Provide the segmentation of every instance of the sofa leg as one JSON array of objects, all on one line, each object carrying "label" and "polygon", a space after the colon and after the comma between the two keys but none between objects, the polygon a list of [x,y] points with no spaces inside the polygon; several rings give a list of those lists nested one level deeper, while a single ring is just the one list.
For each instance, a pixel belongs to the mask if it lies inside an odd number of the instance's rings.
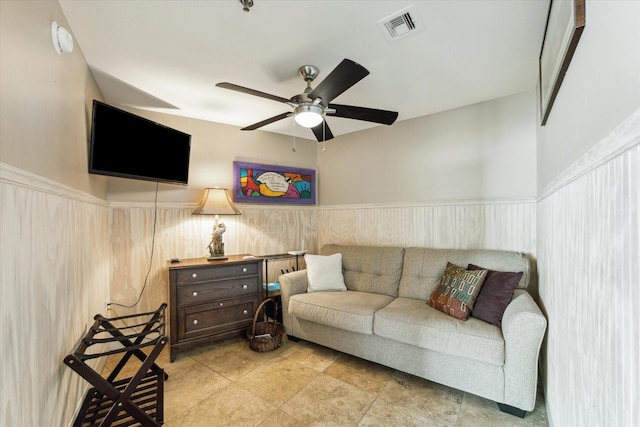
[{"label": "sofa leg", "polygon": [[300,340],[301,339],[291,335],[287,335],[288,340],[295,342],[299,342]]},{"label": "sofa leg", "polygon": [[497,403],[498,406],[500,410],[501,411],[518,417],[523,418],[525,417],[526,411],[523,410],[519,408],[504,404],[500,403]]}]

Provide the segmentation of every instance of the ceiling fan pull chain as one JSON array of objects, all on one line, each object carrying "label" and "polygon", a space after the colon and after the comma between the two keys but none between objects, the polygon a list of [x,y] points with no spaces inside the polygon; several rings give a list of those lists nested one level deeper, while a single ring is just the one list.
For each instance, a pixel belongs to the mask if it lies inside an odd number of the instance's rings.
[{"label": "ceiling fan pull chain", "polygon": [[297,151],[296,148],[296,123],[294,119],[293,124],[293,143],[292,152],[296,152]]},{"label": "ceiling fan pull chain", "polygon": [[326,152],[326,133],[325,135],[326,127],[326,119],[324,119],[323,122],[323,150],[321,151]]}]

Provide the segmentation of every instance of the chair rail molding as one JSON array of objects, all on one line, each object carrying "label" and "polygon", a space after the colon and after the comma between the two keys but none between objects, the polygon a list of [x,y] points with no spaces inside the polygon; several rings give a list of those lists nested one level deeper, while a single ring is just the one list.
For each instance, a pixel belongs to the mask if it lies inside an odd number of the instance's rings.
[{"label": "chair rail molding", "polygon": [[0,183],[5,183],[26,188],[32,190],[63,197],[69,199],[96,205],[103,207],[108,207],[108,202],[104,200],[84,192],[65,185],[44,177],[2,162],[0,162]]},{"label": "chair rail molding", "polygon": [[544,188],[538,197],[538,201],[543,200],[560,189],[635,147],[640,144],[640,107],[624,120],[607,135],[599,141],[583,155],[579,157],[576,161]]}]

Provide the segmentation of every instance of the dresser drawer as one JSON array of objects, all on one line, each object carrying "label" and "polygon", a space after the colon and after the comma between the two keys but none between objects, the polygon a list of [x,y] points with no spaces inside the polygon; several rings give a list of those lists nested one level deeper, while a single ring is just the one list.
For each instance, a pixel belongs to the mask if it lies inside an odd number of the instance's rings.
[{"label": "dresser drawer", "polygon": [[197,284],[185,285],[177,287],[177,306],[180,307],[196,304],[201,304],[217,300],[222,298],[226,298],[247,295],[255,296],[258,292],[258,281],[256,277],[249,277],[245,278],[234,278],[212,282]]},{"label": "dresser drawer", "polygon": [[179,286],[197,283],[205,281],[248,275],[258,275],[258,263],[249,263],[247,264],[241,264],[222,266],[215,268],[197,268],[181,269],[176,271],[177,285]]},{"label": "dresser drawer", "polygon": [[247,328],[251,326],[253,322],[253,316],[257,305],[258,299],[253,297],[231,299],[221,300],[214,303],[190,307],[184,309],[178,310],[178,339],[185,339],[196,338],[202,336],[207,336],[232,330],[237,330]]}]

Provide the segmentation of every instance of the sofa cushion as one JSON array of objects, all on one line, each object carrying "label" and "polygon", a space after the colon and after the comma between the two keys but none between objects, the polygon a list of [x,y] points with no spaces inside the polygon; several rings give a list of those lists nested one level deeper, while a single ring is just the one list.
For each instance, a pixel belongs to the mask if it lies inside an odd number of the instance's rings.
[{"label": "sofa cushion", "polygon": [[465,266],[471,263],[489,269],[505,271],[520,271],[524,273],[518,285],[519,288],[527,288],[529,281],[529,263],[526,257],[520,253],[490,250],[464,250],[421,248],[414,247],[405,249],[401,280],[399,286],[399,296],[403,297],[427,300],[443,276],[446,263],[450,262],[461,266]]},{"label": "sofa cushion", "polygon": [[[506,308],[512,299],[515,289],[523,274],[522,272],[505,272],[492,270],[488,270],[485,281],[475,302],[471,316],[495,325],[501,327],[502,317]],[[483,268],[470,263],[467,268],[470,270]]]},{"label": "sofa cushion", "polygon": [[308,277],[308,285],[307,292],[338,291],[346,291],[347,289],[345,285],[342,270],[342,254],[338,253],[328,256],[305,254],[304,258]]},{"label": "sofa cushion", "polygon": [[321,253],[327,255],[338,253],[342,253],[343,271],[346,287],[351,290],[394,296],[398,296],[398,288],[402,271],[404,249],[396,247],[379,247],[339,245],[332,244],[323,246]]},{"label": "sofa cushion", "polygon": [[463,357],[468,359],[500,366],[504,365],[504,340],[500,328],[480,320],[471,317],[465,322],[452,317],[425,304],[424,300],[405,298],[399,297],[383,308],[376,312],[374,319],[374,333],[382,337],[449,355]]},{"label": "sofa cushion", "polygon": [[487,270],[469,270],[451,263],[447,263],[444,274],[439,285],[432,293],[430,299],[426,302],[431,306],[461,320],[466,320],[470,314],[487,274]]},{"label": "sofa cushion", "polygon": [[289,300],[288,313],[293,316],[324,325],[363,334],[372,334],[374,313],[391,302],[393,298],[389,296],[363,292],[348,291],[344,292],[323,292],[295,294]]}]

